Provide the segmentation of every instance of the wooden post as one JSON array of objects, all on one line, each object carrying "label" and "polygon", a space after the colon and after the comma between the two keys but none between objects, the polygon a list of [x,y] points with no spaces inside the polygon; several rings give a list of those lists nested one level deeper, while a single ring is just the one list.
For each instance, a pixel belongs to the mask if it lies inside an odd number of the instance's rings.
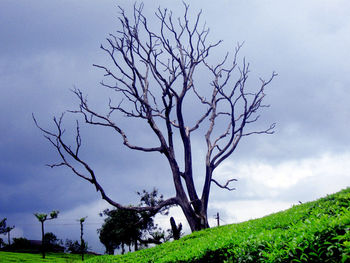
[{"label": "wooden post", "polygon": [[218,211],[215,219],[217,219],[217,226],[220,226],[220,220],[219,213]]}]

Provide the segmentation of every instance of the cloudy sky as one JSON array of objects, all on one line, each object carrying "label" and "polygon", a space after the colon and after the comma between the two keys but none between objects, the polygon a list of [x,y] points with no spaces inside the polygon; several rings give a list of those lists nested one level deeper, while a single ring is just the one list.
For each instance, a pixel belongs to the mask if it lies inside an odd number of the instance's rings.
[{"label": "cloudy sky", "polygon": [[[233,0],[203,1],[195,0],[190,3],[191,15],[203,9],[203,19],[210,28],[210,41],[225,40],[217,51],[218,60],[224,51],[233,50],[237,42],[244,43],[240,56],[250,62],[249,86],[257,83],[258,77],[268,78],[273,71],[279,73],[267,90],[266,102],[272,106],[262,112],[261,125],[277,122],[275,134],[249,137],[242,141],[237,150],[215,173],[222,182],[232,177],[237,178],[236,191],[230,192],[213,187],[208,214],[211,225],[215,225],[214,215],[219,211],[223,224],[246,220],[291,207],[299,201],[307,202],[350,186],[350,93],[350,2],[345,0],[285,0]],[[108,64],[108,57],[99,47],[108,34],[118,30],[118,4],[129,10],[132,5],[132,1],[104,0],[49,0],[26,1],[0,0],[0,218],[7,217],[9,225],[16,225],[11,236],[40,240],[40,226],[32,213],[60,210],[59,218],[47,223],[46,231],[54,232],[59,238],[79,239],[78,219],[87,215],[86,237],[93,250],[103,252],[103,246],[99,243],[96,229],[100,227],[102,220],[98,215],[107,205],[89,184],[76,177],[65,168],[51,169],[44,165],[59,160],[57,154],[34,125],[31,115],[34,113],[39,123],[46,128],[52,128],[52,118],[69,109],[76,109],[77,101],[70,90],[76,87],[80,89],[100,108],[107,104],[108,100],[99,84],[104,74],[91,64]],[[136,191],[156,187],[166,196],[173,196],[174,190],[165,160],[151,154],[136,153],[123,148],[120,138],[107,130],[82,127],[84,156],[95,169],[105,190],[116,200],[124,204],[137,203]],[[145,1],[145,13],[156,27],[154,12],[159,5],[173,10],[175,16],[180,16],[183,10],[182,1]],[[195,144],[197,180],[201,178],[203,152]],[[137,138],[148,139],[147,132],[125,122]],[[184,224],[185,220],[179,210],[173,209],[172,214]],[[68,134],[74,123],[73,118],[67,118],[65,124]],[[168,218],[159,218],[159,223],[167,227]]]}]

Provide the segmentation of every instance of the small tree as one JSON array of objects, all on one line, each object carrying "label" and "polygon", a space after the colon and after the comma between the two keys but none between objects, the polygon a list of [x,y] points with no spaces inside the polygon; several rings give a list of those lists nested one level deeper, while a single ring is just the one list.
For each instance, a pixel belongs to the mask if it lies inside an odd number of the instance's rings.
[{"label": "small tree", "polygon": [[[74,240],[66,239],[65,245],[66,247],[66,251],[73,254],[81,254],[82,247],[78,240],[72,241]],[[84,246],[83,249],[85,254],[87,252],[89,248],[88,247],[88,243],[86,242],[84,242]]]},{"label": "small tree", "polygon": [[5,232],[6,234],[7,232],[8,238],[8,245],[12,245],[11,244],[10,232],[16,227],[14,226],[10,227],[6,227]]},{"label": "small tree", "polygon": [[45,241],[44,222],[48,220],[56,219],[59,213],[60,212],[55,210],[50,213],[50,217],[48,217],[48,214],[42,213],[34,213],[35,216],[41,224],[42,240],[42,254],[43,260],[45,257]]},{"label": "small tree", "polygon": [[[105,246],[107,254],[114,254],[114,250],[117,248],[122,248],[122,255],[125,251],[125,246],[129,246],[130,251],[130,246],[134,245],[135,250],[139,250],[139,245],[146,246],[149,244],[159,244],[166,239],[165,232],[156,225],[153,220],[153,214],[146,211],[139,213],[133,210],[115,209],[110,210],[106,209],[99,215],[106,216],[103,226],[98,230],[100,241]],[[144,191],[136,193],[140,196],[140,202],[139,206],[147,205],[148,206],[157,206],[163,199],[163,195],[158,195],[158,189],[154,189],[150,192]],[[167,215],[169,207],[165,207],[159,212]]]},{"label": "small tree", "polygon": [[46,247],[46,252],[50,251],[53,252],[59,252],[64,251],[63,242],[62,240],[58,239],[56,235],[55,234],[51,232],[48,232],[44,234],[45,245]]},{"label": "small tree", "polygon": [[82,261],[84,261],[84,256],[85,246],[85,242],[83,238],[83,224],[85,221],[87,217],[87,216],[79,219],[80,225],[80,229],[81,233],[80,237],[81,243],[80,242],[81,251]]},{"label": "small tree", "polygon": [[15,227],[16,226],[9,227],[11,226],[6,226],[6,222],[7,218],[5,218],[0,221],[0,234],[7,234],[8,240],[8,244],[10,247],[11,243],[10,233]]},{"label": "small tree", "polygon": [[125,251],[125,245],[130,247],[133,243],[135,246],[135,250],[137,250],[137,240],[141,234],[140,226],[137,225],[140,220],[140,218],[136,211],[116,209],[111,210],[107,209],[103,211],[102,215],[107,216],[104,221],[102,227],[98,230],[100,242],[104,245],[106,249],[106,253],[110,254],[114,254],[114,250],[117,248],[122,248],[122,255]]}]

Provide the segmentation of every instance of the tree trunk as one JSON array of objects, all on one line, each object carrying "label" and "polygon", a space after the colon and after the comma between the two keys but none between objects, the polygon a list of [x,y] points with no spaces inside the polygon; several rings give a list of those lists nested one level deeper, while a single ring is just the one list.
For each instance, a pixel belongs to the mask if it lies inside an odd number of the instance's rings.
[{"label": "tree trunk", "polygon": [[135,251],[137,251],[138,250],[138,246],[137,239],[135,239],[134,248],[135,246]]},{"label": "tree trunk", "polygon": [[[197,231],[204,229],[209,228],[209,226],[207,218],[207,210],[202,209],[199,211],[195,211],[188,201],[186,203],[182,202],[185,204],[180,204],[180,206],[190,226],[192,232]],[[203,205],[202,204],[199,200],[201,206]]]},{"label": "tree trunk", "polygon": [[42,258],[45,259],[45,247],[44,232],[44,221],[41,221],[42,237]]},{"label": "tree trunk", "polygon": [[82,261],[84,261],[84,255],[85,243],[83,239],[83,223],[84,222],[80,221],[81,231],[81,237],[80,235],[81,241],[81,253]]},{"label": "tree trunk", "polygon": [[125,250],[124,243],[121,244],[122,250],[122,256],[125,252]]}]

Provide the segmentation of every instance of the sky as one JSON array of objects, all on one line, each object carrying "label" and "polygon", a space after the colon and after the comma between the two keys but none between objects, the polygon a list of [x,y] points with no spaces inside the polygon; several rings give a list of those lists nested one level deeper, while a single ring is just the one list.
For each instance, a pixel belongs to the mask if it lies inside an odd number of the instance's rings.
[{"label": "sky", "polygon": [[[213,186],[208,211],[210,226],[216,226],[215,214],[219,211],[222,224],[240,222],[289,208],[299,202],[308,202],[350,186],[350,105],[349,101],[350,71],[350,2],[345,0],[285,0],[230,0],[206,1],[192,0],[190,4],[190,18],[202,9],[202,18],[210,29],[209,40],[214,42],[222,39],[224,43],[212,53],[219,59],[228,51],[232,52],[238,43],[244,43],[240,53],[250,64],[249,86],[255,86],[260,77],[267,79],[274,71],[278,74],[266,91],[266,103],[272,105],[261,112],[260,126],[276,123],[275,134],[251,136],[243,139],[234,154],[217,169],[215,175],[221,182],[236,177],[235,191],[226,191]],[[99,83],[104,79],[103,73],[92,64],[106,65],[110,62],[99,46],[106,41],[106,37],[120,28],[118,21],[118,4],[129,12],[134,2],[113,0],[50,0],[24,1],[0,0],[0,218],[6,217],[8,225],[16,225],[10,236],[41,239],[40,225],[33,213],[60,210],[59,218],[46,222],[46,232],[53,232],[61,239],[79,239],[79,218],[87,216],[84,234],[92,250],[103,253],[104,248],[99,242],[96,230],[101,227],[103,220],[98,214],[109,206],[100,197],[93,186],[77,177],[65,168],[50,169],[47,165],[59,161],[58,155],[35,125],[32,118],[32,112],[40,125],[46,128],[53,128],[52,118],[67,110],[77,109],[78,101],[70,90],[80,88],[99,110],[108,105],[108,98]],[[156,187],[166,198],[175,195],[166,160],[156,155],[131,151],[123,147],[121,139],[111,131],[82,125],[83,156],[98,173],[98,179],[113,199],[127,205],[138,203],[136,191]],[[181,16],[183,12],[182,1],[172,0],[144,1],[144,11],[152,26],[158,26],[154,14],[158,6],[173,10],[174,16]],[[203,171],[203,153],[200,143],[193,143],[194,167],[199,190]],[[122,117],[121,122],[130,130],[135,138],[148,141],[150,134]],[[180,210],[173,207],[170,212],[189,234],[189,229]],[[74,126],[74,116],[69,116],[64,120],[68,138]],[[156,221],[165,228],[169,227],[168,218],[159,216]]]}]

